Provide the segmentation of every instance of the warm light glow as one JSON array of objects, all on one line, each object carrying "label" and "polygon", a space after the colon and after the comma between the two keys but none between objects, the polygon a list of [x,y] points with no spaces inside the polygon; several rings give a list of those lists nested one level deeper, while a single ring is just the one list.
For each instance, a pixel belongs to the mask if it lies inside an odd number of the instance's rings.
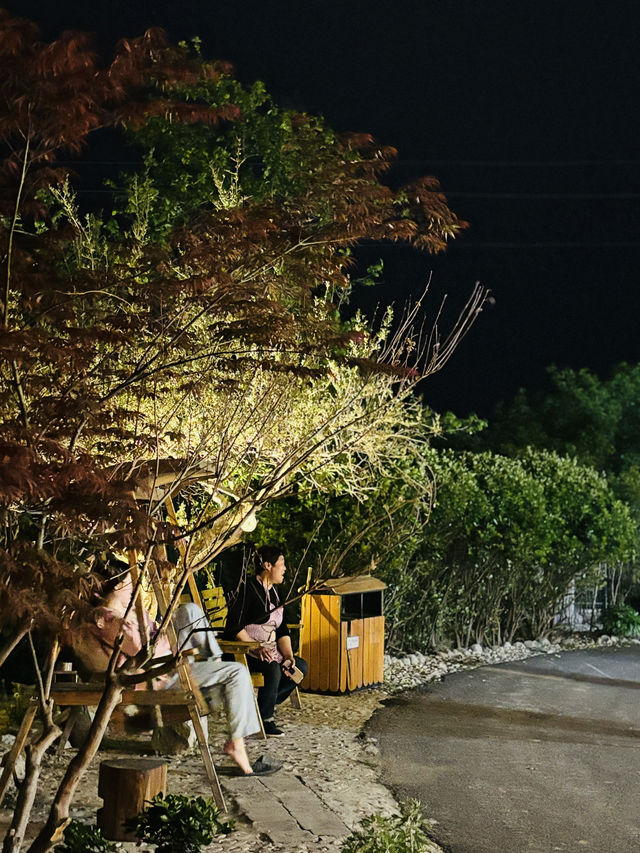
[{"label": "warm light glow", "polygon": [[255,512],[251,511],[244,519],[241,523],[240,526],[243,532],[250,533],[256,529],[257,525],[257,518]]}]

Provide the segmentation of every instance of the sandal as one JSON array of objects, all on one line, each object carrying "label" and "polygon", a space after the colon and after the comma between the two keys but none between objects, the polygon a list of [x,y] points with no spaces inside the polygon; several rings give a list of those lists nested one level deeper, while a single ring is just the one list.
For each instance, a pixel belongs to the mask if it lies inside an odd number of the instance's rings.
[{"label": "sandal", "polygon": [[263,756],[260,756],[252,765],[253,773],[249,774],[241,772],[237,775],[247,778],[253,776],[264,776],[274,774],[282,768],[282,762],[267,759]]}]

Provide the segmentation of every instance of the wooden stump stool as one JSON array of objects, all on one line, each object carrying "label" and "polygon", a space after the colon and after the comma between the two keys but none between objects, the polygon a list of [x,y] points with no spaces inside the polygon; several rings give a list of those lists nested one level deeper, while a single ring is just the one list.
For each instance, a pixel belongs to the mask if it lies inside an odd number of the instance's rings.
[{"label": "wooden stump stool", "polygon": [[136,834],[126,832],[123,825],[125,819],[138,815],[145,808],[145,803],[159,793],[166,794],[167,762],[155,759],[139,759],[135,758],[100,762],[98,793],[105,803],[97,814],[98,825],[107,839],[118,841],[136,841]]}]

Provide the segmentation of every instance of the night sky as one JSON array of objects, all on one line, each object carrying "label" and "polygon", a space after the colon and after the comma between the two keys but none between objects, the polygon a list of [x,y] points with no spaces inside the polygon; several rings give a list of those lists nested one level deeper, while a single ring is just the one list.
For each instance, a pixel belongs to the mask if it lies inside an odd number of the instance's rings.
[{"label": "night sky", "polygon": [[448,293],[446,320],[452,321],[478,279],[490,289],[496,304],[487,308],[444,370],[425,385],[425,398],[435,408],[489,415],[495,401],[511,396],[519,387],[542,387],[546,365],[588,367],[604,376],[617,361],[640,361],[638,262],[640,258],[639,47],[640,9],[632,0],[509,0],[397,0],[393,2],[290,0],[163,0],[147,5],[129,0],[23,0],[1,4],[13,12],[37,21],[48,39],[69,28],[94,31],[99,48],[107,53],[119,37],[140,35],[148,26],[162,26],[173,40],[201,36],[205,56],[231,60],[242,80],[263,79],[280,104],[324,115],[335,130],[368,131],[400,152],[391,180],[398,183],[427,173],[438,176],[454,210],[472,225],[442,257],[432,258],[401,248],[367,247],[361,261],[385,258],[385,277],[374,296],[383,304],[416,294],[432,274],[431,310]]}]

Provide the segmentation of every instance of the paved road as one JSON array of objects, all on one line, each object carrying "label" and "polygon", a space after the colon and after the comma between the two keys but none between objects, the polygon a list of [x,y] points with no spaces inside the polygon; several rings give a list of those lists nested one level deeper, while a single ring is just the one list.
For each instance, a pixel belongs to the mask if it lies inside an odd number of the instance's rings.
[{"label": "paved road", "polygon": [[640,853],[640,646],[534,657],[528,660],[455,673],[439,684],[392,700],[372,718],[368,731],[379,740],[384,780],[401,798],[416,797],[423,802],[426,815],[438,821],[433,835],[450,853]]}]

